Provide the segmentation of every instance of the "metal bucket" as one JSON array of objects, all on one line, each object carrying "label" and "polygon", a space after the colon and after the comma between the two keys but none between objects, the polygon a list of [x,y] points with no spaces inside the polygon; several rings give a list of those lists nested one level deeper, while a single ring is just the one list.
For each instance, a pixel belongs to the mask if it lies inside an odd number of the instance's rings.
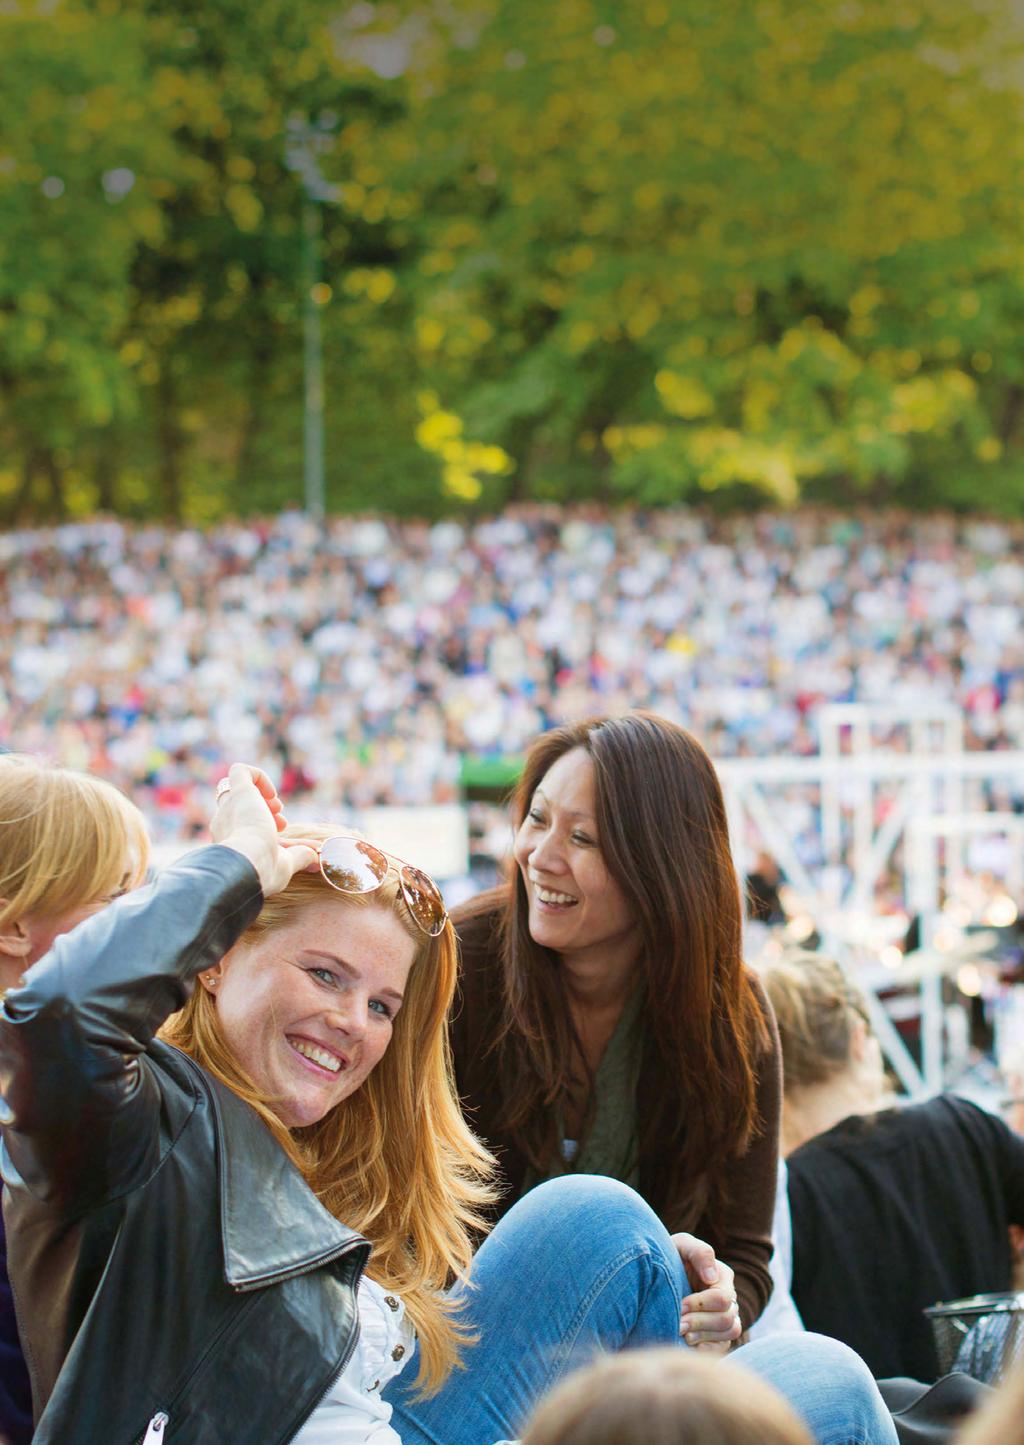
[{"label": "metal bucket", "polygon": [[926,1308],[924,1312],[929,1319],[942,1375],[957,1369],[993,1385],[1024,1356],[1024,1292],[983,1294]]}]

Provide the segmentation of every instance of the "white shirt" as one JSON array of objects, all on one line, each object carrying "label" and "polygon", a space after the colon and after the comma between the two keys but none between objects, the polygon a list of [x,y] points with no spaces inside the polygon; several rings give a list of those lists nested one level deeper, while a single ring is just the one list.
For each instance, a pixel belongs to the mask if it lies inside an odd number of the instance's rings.
[{"label": "white shirt", "polygon": [[400,1438],[390,1425],[392,1407],[381,1398],[384,1387],[401,1372],[413,1351],[415,1336],[400,1298],[386,1293],[380,1285],[364,1276],[358,1286],[359,1338],[346,1367],[336,1379],[325,1399],[320,1403],[294,1440],[292,1445],[401,1445]]},{"label": "white shirt", "polygon": [[765,1310],[749,1331],[752,1340],[772,1334],[803,1331],[805,1327],[791,1294],[792,1272],[792,1224],[788,1196],[788,1174],[784,1158],[780,1156],[778,1164],[777,1188],[773,1226],[773,1254],[770,1267],[773,1284],[773,1291]]}]

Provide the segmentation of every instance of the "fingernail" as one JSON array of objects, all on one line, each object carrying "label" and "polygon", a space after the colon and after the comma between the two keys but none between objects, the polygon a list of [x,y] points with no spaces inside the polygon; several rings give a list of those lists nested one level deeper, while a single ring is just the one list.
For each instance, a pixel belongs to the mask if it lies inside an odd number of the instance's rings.
[{"label": "fingernail", "polygon": [[719,1276],[717,1267],[712,1265],[704,1268],[703,1273],[703,1277],[710,1283],[717,1282]]},{"label": "fingernail", "polygon": [[691,1330],[691,1322],[688,1320],[683,1320],[680,1325],[680,1334],[686,1335]]}]

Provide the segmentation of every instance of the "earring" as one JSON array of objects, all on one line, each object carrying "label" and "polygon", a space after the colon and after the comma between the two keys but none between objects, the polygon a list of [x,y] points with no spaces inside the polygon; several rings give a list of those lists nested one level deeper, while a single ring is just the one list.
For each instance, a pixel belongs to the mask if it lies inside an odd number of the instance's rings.
[{"label": "earring", "polygon": [[204,981],[208,988],[215,989],[219,981],[215,975],[209,974],[205,976]]}]

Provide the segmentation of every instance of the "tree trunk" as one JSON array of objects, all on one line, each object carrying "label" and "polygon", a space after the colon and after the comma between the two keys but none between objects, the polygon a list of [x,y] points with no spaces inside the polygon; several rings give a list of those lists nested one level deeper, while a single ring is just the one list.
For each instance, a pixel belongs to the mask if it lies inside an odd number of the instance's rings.
[{"label": "tree trunk", "polygon": [[46,448],[41,455],[42,472],[47,482],[50,495],[51,515],[62,521],[68,517],[67,501],[64,489],[64,477],[52,449]]},{"label": "tree trunk", "polygon": [[23,458],[20,485],[7,510],[9,518],[16,524],[32,518],[32,506],[34,485],[39,466],[39,453],[37,448],[31,446],[26,452]]},{"label": "tree trunk", "polygon": [[591,457],[591,473],[593,481],[593,494],[596,499],[606,504],[612,500],[611,474],[612,464],[612,457],[603,439],[605,430],[613,424],[614,418],[611,414],[594,412],[585,416],[580,432],[589,431],[597,438]]},{"label": "tree trunk", "polygon": [[521,503],[530,497],[534,437],[540,420],[533,417],[519,417],[511,424],[505,448],[514,460],[516,468],[508,480],[505,498],[507,504]]},{"label": "tree trunk", "polygon": [[233,494],[236,505],[244,498],[251,486],[258,444],[262,435],[267,408],[266,401],[272,356],[272,349],[264,336],[254,340],[250,351],[244,414],[240,429],[233,483]]},{"label": "tree trunk", "polygon": [[117,481],[120,471],[121,437],[119,431],[111,426],[100,435],[93,471],[93,479],[96,490],[98,510],[104,513],[115,514],[117,509]]},{"label": "tree trunk", "polygon": [[999,437],[1005,447],[1012,441],[1017,432],[1024,413],[1024,387],[1018,384],[1011,384],[1007,389],[998,429]]},{"label": "tree trunk", "polygon": [[185,439],[179,420],[177,387],[169,358],[162,361],[157,389],[157,429],[158,459],[157,472],[159,484],[158,509],[161,515],[179,523],[182,519],[183,507],[182,462]]},{"label": "tree trunk", "polygon": [[[8,507],[4,509],[6,519],[16,524],[27,522],[35,523],[66,519],[68,514],[63,475],[52,450],[47,447],[36,445],[28,447],[23,459],[20,484]],[[44,485],[39,487],[40,478]]]}]

